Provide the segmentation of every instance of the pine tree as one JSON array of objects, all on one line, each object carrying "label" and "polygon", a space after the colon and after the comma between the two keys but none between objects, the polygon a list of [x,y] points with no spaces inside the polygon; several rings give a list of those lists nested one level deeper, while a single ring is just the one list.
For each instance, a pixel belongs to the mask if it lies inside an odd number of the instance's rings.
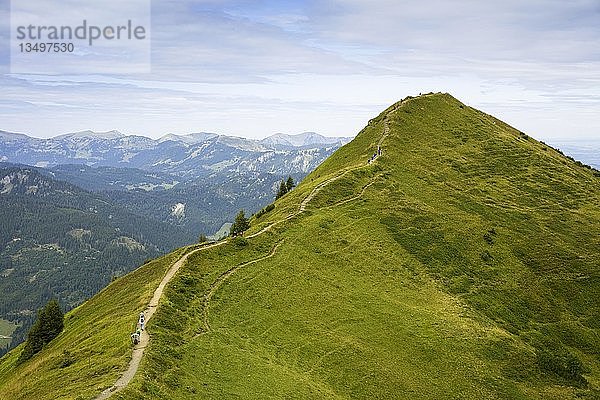
[{"label": "pine tree", "polygon": [[238,214],[237,214],[234,222],[230,229],[230,236],[237,236],[238,234],[242,234],[245,231],[250,227],[248,219],[245,216],[244,210],[240,210]]},{"label": "pine tree", "polygon": [[291,191],[295,185],[294,179],[290,176],[288,176],[286,183],[287,192]]},{"label": "pine tree", "polygon": [[30,330],[23,350],[18,359],[19,364],[29,359],[38,352],[48,343],[53,339],[60,334],[64,327],[64,316],[56,299],[52,299],[42,309],[38,311],[38,318]]},{"label": "pine tree", "polygon": [[280,183],[280,185],[278,191],[276,195],[276,199],[278,199],[285,195],[288,191],[286,183],[283,179]]}]

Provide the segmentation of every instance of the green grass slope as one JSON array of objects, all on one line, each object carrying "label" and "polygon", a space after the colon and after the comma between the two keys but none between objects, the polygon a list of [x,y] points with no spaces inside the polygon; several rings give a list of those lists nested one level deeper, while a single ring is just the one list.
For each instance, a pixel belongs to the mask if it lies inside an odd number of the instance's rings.
[{"label": "green grass slope", "polygon": [[88,399],[114,383],[131,357],[131,347],[129,334],[134,331],[139,312],[144,309],[166,271],[187,249],[181,249],[146,264],[126,276],[119,278],[93,298],[65,315],[65,330],[53,341],[29,361],[17,366],[16,361],[24,345],[19,346],[0,359],[0,399]]},{"label": "green grass slope", "polygon": [[[600,179],[591,171],[486,114],[466,106],[448,95],[436,94],[398,102],[372,121],[352,142],[337,151],[295,189],[277,202],[274,210],[252,221],[250,235],[274,223],[270,230],[255,237],[193,254],[166,290],[159,309],[148,326],[152,339],[134,381],[113,399],[226,399],[231,398],[334,399],[567,399],[600,397]],[[127,362],[128,317],[143,307],[166,264],[178,256],[173,253],[157,263],[150,277],[148,265],[108,287],[104,292],[68,315],[66,331],[44,351],[23,366],[13,369],[14,351],[0,361],[0,398],[89,398],[111,384]],[[71,339],[95,318],[106,322],[112,306],[122,312],[122,326],[100,325],[87,331],[89,342],[112,341],[113,346],[96,349],[89,368],[83,346],[69,367],[57,366],[65,350],[85,342]],[[366,162],[380,143],[384,152],[372,165]],[[133,288],[137,289],[119,307],[112,303]]]}]

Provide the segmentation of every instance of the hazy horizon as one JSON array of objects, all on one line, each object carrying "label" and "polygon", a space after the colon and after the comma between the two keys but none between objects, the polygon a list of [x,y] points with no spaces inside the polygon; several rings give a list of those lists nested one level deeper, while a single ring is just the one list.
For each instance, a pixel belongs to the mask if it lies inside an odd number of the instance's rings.
[{"label": "hazy horizon", "polygon": [[26,132],[16,132],[0,128],[0,132],[15,134],[25,135],[32,138],[39,139],[52,139],[71,134],[76,134],[88,132],[92,132],[95,134],[105,134],[115,132],[121,133],[124,137],[134,136],[145,137],[153,140],[157,140],[169,135],[182,136],[186,136],[196,134],[212,134],[220,136],[237,137],[252,140],[262,140],[277,135],[300,136],[298,135],[314,133],[329,138],[354,138],[358,132],[354,135],[348,136],[334,136],[312,131],[301,131],[292,133],[282,132],[274,132],[258,138],[252,137],[246,137],[225,132],[212,132],[201,130],[190,132],[178,133],[172,132],[168,132],[154,136],[124,132],[117,129],[112,129],[104,131],[95,131],[90,129],[86,129],[74,131],[67,131],[48,137],[42,137]]}]

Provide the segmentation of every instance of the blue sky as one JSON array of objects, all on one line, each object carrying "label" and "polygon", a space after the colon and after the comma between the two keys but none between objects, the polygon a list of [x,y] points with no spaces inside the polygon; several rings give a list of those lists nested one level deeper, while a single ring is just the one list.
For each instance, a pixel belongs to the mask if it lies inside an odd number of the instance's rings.
[{"label": "blue sky", "polygon": [[[447,91],[462,101],[494,115],[543,141],[600,139],[600,1],[596,0],[461,1],[432,0],[411,1],[389,0],[297,1],[207,1],[165,0],[152,2],[152,73],[142,74],[105,74],[97,70],[77,75],[26,75],[9,73],[8,37],[10,33],[10,14],[7,0],[0,0],[0,37],[5,45],[0,50],[0,129],[43,137],[90,128],[99,131],[116,129],[126,133],[157,137],[165,134],[206,131],[250,137],[263,137],[277,132],[296,133],[310,130],[331,136],[352,136],[389,104],[409,95],[432,91]],[[29,0],[42,14],[50,0]],[[119,0],[105,0],[103,6],[119,8]],[[61,7],[77,7],[76,0],[62,0]]]}]

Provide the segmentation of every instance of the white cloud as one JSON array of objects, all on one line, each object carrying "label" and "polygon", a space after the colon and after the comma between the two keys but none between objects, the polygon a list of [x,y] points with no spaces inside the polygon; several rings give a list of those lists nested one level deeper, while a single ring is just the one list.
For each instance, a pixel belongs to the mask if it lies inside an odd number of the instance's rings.
[{"label": "white cloud", "polygon": [[152,73],[144,75],[34,76],[4,76],[0,129],[24,131],[40,136],[88,128],[100,130],[118,129],[126,132],[158,136],[168,132],[215,131],[259,138],[278,131],[295,132],[310,130],[333,135],[356,133],[368,120],[391,103],[407,95],[431,91],[447,91],[471,105],[485,110],[542,140],[551,137],[600,137],[599,105],[600,81],[600,7],[596,0],[538,0],[526,1],[506,0],[502,2],[422,0],[418,2],[393,0],[295,1],[166,1],[153,1],[152,44]]}]

